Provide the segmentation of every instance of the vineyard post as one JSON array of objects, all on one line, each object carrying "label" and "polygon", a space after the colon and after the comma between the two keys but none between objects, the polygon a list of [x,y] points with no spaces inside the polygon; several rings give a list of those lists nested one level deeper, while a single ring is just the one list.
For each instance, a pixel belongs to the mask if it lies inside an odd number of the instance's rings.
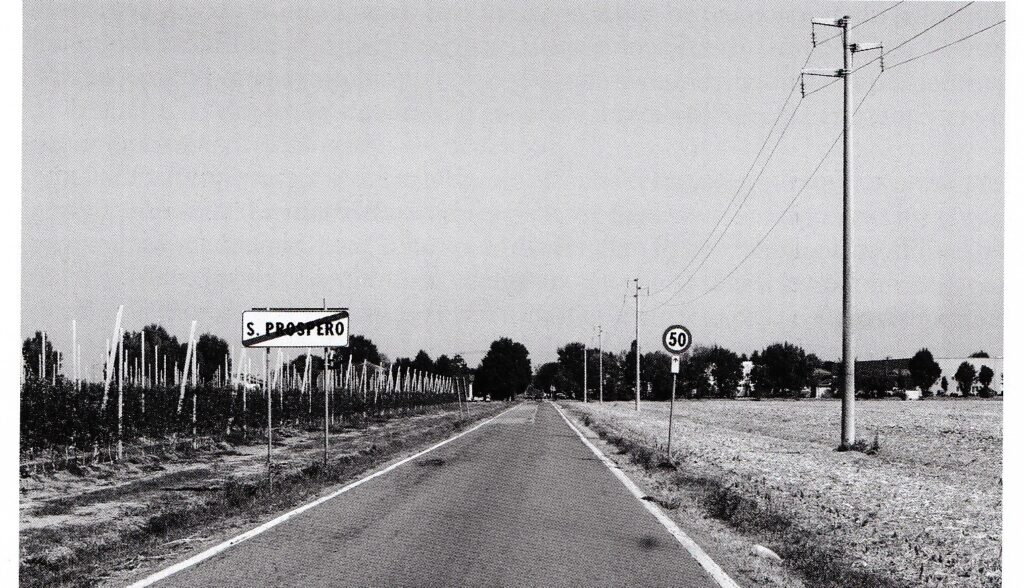
[{"label": "vineyard post", "polygon": [[[141,382],[143,390],[147,387],[146,373],[145,354],[145,332],[143,327],[141,334],[141,342],[140,346],[141,352]],[[144,399],[143,401],[143,414],[144,412]],[[143,393],[143,400],[144,398],[144,392]]]},{"label": "vineyard post", "polygon": [[76,350],[77,350],[77,321],[73,319],[72,322],[72,378],[73,376],[76,390],[78,385],[78,374]]},{"label": "vineyard post", "polygon": [[[196,326],[196,322],[194,319],[191,323],[190,332],[187,346],[185,362],[183,366],[183,370],[180,379],[180,392],[177,407],[177,413],[180,415],[183,405],[188,372],[195,351],[194,339]],[[177,366],[175,362],[175,370],[177,370]]]},{"label": "vineyard post", "polygon": [[[197,428],[197,403],[198,389],[197,382],[198,360],[196,354],[193,352],[192,377],[192,441],[193,449],[198,449]],[[190,345],[195,345],[195,341],[190,341]]]},{"label": "vineyard post", "polygon": [[46,331],[42,332],[40,359],[40,363],[39,378],[44,384],[46,381]]}]

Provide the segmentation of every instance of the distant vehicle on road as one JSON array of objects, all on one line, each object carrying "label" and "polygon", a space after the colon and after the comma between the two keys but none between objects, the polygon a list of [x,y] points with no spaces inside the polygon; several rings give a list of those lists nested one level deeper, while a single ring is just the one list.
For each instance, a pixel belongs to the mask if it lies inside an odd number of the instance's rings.
[{"label": "distant vehicle on road", "polygon": [[486,394],[484,397],[484,401],[487,402],[491,402],[491,396],[490,394]]}]

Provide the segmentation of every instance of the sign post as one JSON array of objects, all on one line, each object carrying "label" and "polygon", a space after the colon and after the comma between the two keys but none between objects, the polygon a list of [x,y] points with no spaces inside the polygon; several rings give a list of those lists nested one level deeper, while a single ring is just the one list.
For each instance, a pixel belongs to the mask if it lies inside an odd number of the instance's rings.
[{"label": "sign post", "polygon": [[[273,309],[269,308],[257,308],[243,312],[242,342],[244,347],[266,347],[266,364],[264,387],[267,397],[267,465],[268,487],[272,487],[272,399],[269,386],[270,360],[270,347],[286,348],[293,347],[321,347],[325,349],[325,374],[324,459],[326,465],[328,446],[328,433],[327,364],[328,360],[326,350],[331,347],[345,347],[349,346],[348,310],[343,308],[325,308],[320,309],[290,308]],[[307,352],[307,369],[312,376],[310,357]],[[312,385],[310,384],[310,403],[312,403]]]},{"label": "sign post", "polygon": [[692,336],[689,330],[681,325],[672,325],[663,333],[663,345],[671,354],[672,390],[670,400],[670,412],[668,422],[668,443],[667,450],[669,461],[674,464],[672,449],[672,438],[677,376],[680,370],[681,354],[688,350],[692,343]]}]

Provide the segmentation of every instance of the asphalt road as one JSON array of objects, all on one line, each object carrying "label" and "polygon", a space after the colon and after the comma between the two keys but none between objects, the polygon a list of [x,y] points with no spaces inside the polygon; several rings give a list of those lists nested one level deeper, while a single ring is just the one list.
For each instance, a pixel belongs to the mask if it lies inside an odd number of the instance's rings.
[{"label": "asphalt road", "polygon": [[582,443],[550,404],[528,403],[520,406],[474,432],[360,486],[165,580],[161,586],[676,586],[697,588],[716,585],[698,564]]}]

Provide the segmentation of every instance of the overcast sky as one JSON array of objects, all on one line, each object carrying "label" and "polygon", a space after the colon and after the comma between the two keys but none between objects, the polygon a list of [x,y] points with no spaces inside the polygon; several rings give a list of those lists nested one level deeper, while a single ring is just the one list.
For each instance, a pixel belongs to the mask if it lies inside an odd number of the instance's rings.
[{"label": "overcast sky", "polygon": [[[98,362],[120,303],[129,330],[155,320],[185,338],[190,320],[239,346],[242,311],[255,306],[348,306],[353,331],[370,337],[390,356],[462,352],[474,365],[494,338],[508,336],[525,343],[536,366],[568,340],[596,340],[596,325],[604,325],[606,349],[623,349],[633,337],[633,299],[622,299],[633,276],[652,290],[642,303],[641,346],[651,350],[670,323],[688,324],[698,344],[718,343],[746,353],[779,339],[795,342],[826,358],[839,358],[841,316],[841,160],[838,148],[765,242],[721,287],[691,305],[671,306],[702,294],[731,270],[765,233],[814,168],[841,128],[841,84],[806,97],[768,166],[716,250],[677,297],[667,300],[686,279],[665,288],[700,246],[739,186],[811,48],[810,18],[850,15],[855,25],[893,3],[501,2],[30,2],[25,3],[22,296],[22,333],[45,329],[60,347],[70,342],[70,321],[77,318],[87,364]],[[906,356],[925,345],[938,356],[963,356],[980,348],[1002,355],[1004,31],[1002,26],[883,74],[852,123],[857,354],[862,358]],[[908,2],[855,29],[850,41],[898,44],[963,4]],[[886,57],[887,66],[923,53],[1003,19],[1002,3],[977,3]],[[840,44],[834,41],[815,49],[808,67],[841,67]],[[879,72],[876,63],[851,76],[853,99],[858,101]],[[808,90],[829,80],[812,78]]]}]

